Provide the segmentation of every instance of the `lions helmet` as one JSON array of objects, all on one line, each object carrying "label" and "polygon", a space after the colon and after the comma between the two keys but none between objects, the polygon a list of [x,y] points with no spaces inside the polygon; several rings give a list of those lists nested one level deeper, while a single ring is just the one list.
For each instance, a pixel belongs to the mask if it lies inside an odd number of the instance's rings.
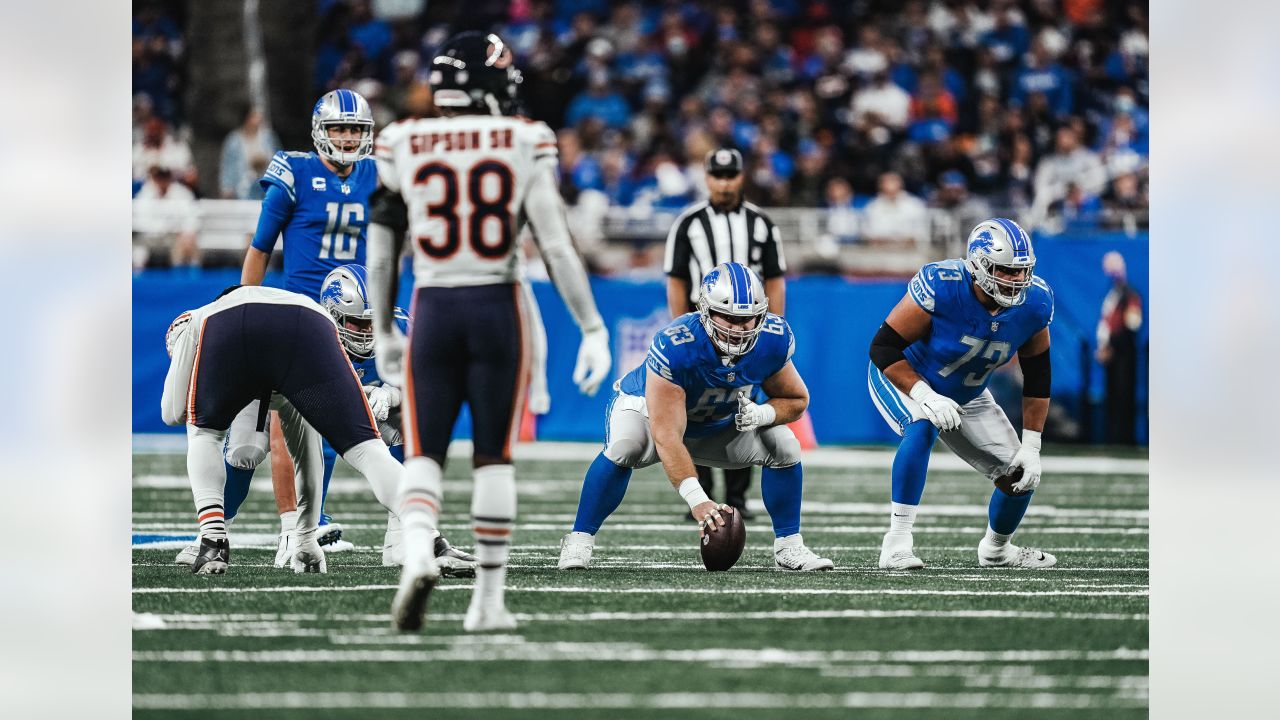
[{"label": "lions helmet", "polygon": [[[374,341],[372,329],[373,311],[367,296],[367,270],[362,264],[346,264],[333,269],[323,280],[320,298],[321,304],[336,321],[340,338],[347,353],[358,360],[366,360],[374,357]],[[394,308],[394,318],[401,323],[402,329],[408,318],[403,309]]]},{"label": "lions helmet", "polygon": [[429,83],[433,92],[433,102],[439,107],[490,115],[506,115],[515,113],[518,86],[522,81],[522,74],[515,68],[511,49],[496,34],[471,31],[450,37],[438,50],[430,65]]},{"label": "lions helmet", "polygon": [[983,222],[976,226],[968,237],[966,263],[976,282],[995,302],[1004,307],[1016,306],[1025,301],[1027,288],[1032,285],[1034,268],[1036,263],[1031,241],[1027,233],[1014,221],[1003,218],[995,218]]},{"label": "lions helmet", "polygon": [[[362,96],[352,90],[338,89],[325,94],[314,106],[312,117],[312,139],[317,152],[325,158],[341,166],[346,166],[370,155],[372,151],[374,122],[369,104]],[[360,132],[357,147],[353,150],[344,150],[336,146],[329,136],[328,127],[350,125],[358,126]]]},{"label": "lions helmet", "polygon": [[[718,349],[729,356],[741,356],[750,351],[756,343],[768,309],[768,302],[762,282],[750,268],[742,264],[730,262],[717,265],[703,277],[699,290],[697,305],[703,327]],[[726,317],[739,323],[754,318],[754,323],[748,328],[732,328],[715,322],[715,316]]]}]

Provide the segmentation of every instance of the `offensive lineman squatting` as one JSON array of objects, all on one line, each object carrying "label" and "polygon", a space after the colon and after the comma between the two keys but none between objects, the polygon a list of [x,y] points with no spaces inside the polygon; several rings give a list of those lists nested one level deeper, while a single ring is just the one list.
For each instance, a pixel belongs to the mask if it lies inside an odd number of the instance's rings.
[{"label": "offensive lineman squatting", "polygon": [[[1034,273],[1035,255],[1027,233],[1011,220],[997,218],[980,223],[969,235],[966,258],[926,264],[910,282],[907,293],[887,317],[871,344],[867,383],[873,402],[889,425],[902,437],[893,464],[890,530],[884,537],[878,565],[885,569],[918,569],[925,565],[914,553],[911,532],[923,492],[931,449],[939,435],[953,451],[996,485],[990,500],[987,531],[978,548],[979,566],[1052,567],[1057,558],[1040,550],[1012,545],[1010,541],[1029,505],[1041,477],[1040,438],[1048,411],[1051,376],[1048,327],[1053,317],[1053,295],[1048,285]],[[987,387],[992,371],[1011,360],[1016,348],[1024,378],[1022,443]],[[1020,470],[1021,479],[1010,476]]]},{"label": "offensive lineman squatting", "polygon": [[[713,268],[701,281],[697,312],[679,316],[656,334],[644,362],[616,383],[608,414],[604,448],[586,472],[573,530],[562,539],[559,569],[587,569],[592,557],[596,532],[623,500],[632,471],[661,461],[670,479],[706,532],[716,532],[724,522],[717,512],[732,508],[711,502],[694,473],[694,462],[723,469],[762,465],[761,493],[775,530],[775,567],[784,570],[828,570],[834,565],[805,546],[799,531],[803,479],[799,442],[785,424],[798,418],[808,405],[808,393],[791,360],[796,345],[787,321],[770,313],[762,282],[746,265],[724,263]],[[762,387],[769,400],[759,405],[749,399],[755,387]]]}]

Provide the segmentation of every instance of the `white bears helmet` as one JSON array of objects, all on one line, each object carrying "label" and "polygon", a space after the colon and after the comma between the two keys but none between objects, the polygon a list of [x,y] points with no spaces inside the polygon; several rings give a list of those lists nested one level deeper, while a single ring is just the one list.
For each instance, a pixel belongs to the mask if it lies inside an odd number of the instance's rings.
[{"label": "white bears helmet", "polygon": [[[369,104],[362,96],[348,89],[332,90],[320,98],[314,107],[312,117],[312,139],[318,154],[341,166],[349,165],[372,154],[374,122]],[[360,128],[358,144],[354,150],[345,151],[337,147],[329,136],[327,128],[332,125],[354,125]]]},{"label": "white bears helmet", "polygon": [[[335,320],[341,341],[348,354],[359,360],[368,360],[374,356],[374,342],[372,329],[373,311],[367,296],[367,272],[365,266],[358,264],[346,264],[333,269],[322,282],[320,304]],[[396,307],[393,316],[404,324],[408,318],[403,309]]]},{"label": "white bears helmet", "polygon": [[[721,352],[731,356],[741,356],[750,351],[756,343],[768,309],[768,302],[762,282],[750,268],[742,264],[730,262],[717,265],[702,278],[696,303],[704,330]],[[738,322],[754,317],[754,322],[750,328],[729,328],[714,321],[715,315],[726,316]]]},{"label": "white bears helmet", "polygon": [[1031,287],[1036,260],[1030,237],[1016,222],[1003,218],[993,218],[977,225],[969,235],[967,245],[966,262],[977,284],[1001,306],[1008,307],[1019,305],[1025,301],[1027,288]]}]

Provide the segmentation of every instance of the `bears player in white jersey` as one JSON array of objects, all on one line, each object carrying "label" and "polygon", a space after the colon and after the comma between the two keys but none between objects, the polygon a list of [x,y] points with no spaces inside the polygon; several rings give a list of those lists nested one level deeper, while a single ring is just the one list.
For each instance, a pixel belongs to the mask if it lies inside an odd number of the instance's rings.
[{"label": "bears player in white jersey", "polygon": [[324,553],[317,541],[323,461],[321,454],[322,436],[350,464],[369,480],[380,503],[390,510],[398,497],[401,469],[380,437],[374,415],[341,343],[333,318],[315,302],[297,293],[267,287],[232,286],[207,305],[181,314],[171,324],[164,340],[171,359],[161,402],[162,419],[169,425],[186,424],[188,440],[187,463],[200,530],[199,551],[191,566],[194,574],[224,574],[230,563],[230,548],[225,528],[223,448],[227,431],[237,412],[253,399],[280,412],[284,426],[284,444],[298,468],[300,502],[295,531],[297,546],[290,562],[295,572],[327,572]]},{"label": "bears player in white jersey", "polygon": [[[1048,412],[1051,378],[1049,325],[1053,315],[1053,295],[1048,285],[1034,273],[1036,259],[1029,235],[1012,220],[996,218],[978,224],[968,238],[966,258],[926,264],[910,282],[906,294],[888,316],[871,343],[868,386],[874,404],[901,439],[892,467],[890,531],[884,536],[878,567],[897,570],[918,569],[925,564],[914,552],[912,530],[923,492],[931,449],[939,435],[953,452],[996,484],[990,499],[987,531],[977,548],[979,566],[1046,568],[1055,565],[1056,557],[1039,549],[1015,546],[1010,542],[1041,480],[1041,435]],[[1015,351],[1024,376],[1022,442],[987,387],[992,371],[1011,360]]]},{"label": "bears player in white jersey", "polygon": [[[798,419],[808,406],[808,390],[791,360],[796,343],[785,319],[769,312],[763,283],[747,265],[731,262],[717,265],[702,278],[698,295],[698,311],[680,315],[655,335],[644,362],[616,383],[605,436],[605,447],[586,472],[573,530],[562,541],[559,570],[584,569],[590,565],[596,532],[623,499],[633,469],[661,462],[672,484],[686,501],[702,532],[716,532],[725,523],[722,514],[736,509],[710,500],[696,476],[695,463],[727,469],[762,466],[761,492],[775,532],[774,549],[775,567],[783,571],[832,570],[833,562],[817,555],[804,544],[800,531],[803,474],[799,442],[786,424]],[[755,388],[762,388],[768,400],[758,405],[750,399]]]},{"label": "bears player in white jersey", "polygon": [[[508,46],[495,34],[468,32],[452,37],[439,48],[429,70],[434,101],[444,117],[400,121],[382,130],[374,146],[381,186],[373,199],[368,252],[378,370],[384,381],[404,387],[405,491],[401,504],[406,554],[400,585],[392,604],[393,623],[403,630],[417,629],[439,570],[430,551],[440,509],[442,468],[460,406],[466,400],[472,412],[474,486],[471,507],[479,569],[463,628],[470,631],[512,629],[517,625],[504,600],[506,563],[516,512],[516,485],[510,450],[518,432],[529,367],[529,348],[520,287],[517,236],[528,221],[552,280],[583,334],[574,379],[583,393],[595,393],[611,367],[608,333],[596,307],[584,268],[572,243],[556,179],[557,154],[555,136],[545,124],[513,116],[520,76]],[[406,230],[415,252],[413,322],[408,343],[393,321],[397,258]]]}]

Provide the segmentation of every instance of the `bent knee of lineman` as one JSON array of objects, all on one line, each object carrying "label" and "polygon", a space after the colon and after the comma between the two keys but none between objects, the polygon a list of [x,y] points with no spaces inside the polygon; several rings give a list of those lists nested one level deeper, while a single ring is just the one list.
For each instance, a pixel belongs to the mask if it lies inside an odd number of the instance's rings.
[{"label": "bent knee of lineman", "polygon": [[785,426],[774,426],[761,433],[761,438],[769,454],[768,461],[764,464],[768,467],[783,468],[795,465],[801,461],[801,446],[799,441],[791,430]]},{"label": "bent knee of lineman", "polygon": [[254,432],[245,437],[233,432],[228,435],[227,443],[224,454],[226,462],[236,468],[249,470],[254,469],[266,458],[269,447],[269,435],[265,432]]},{"label": "bent knee of lineman", "polygon": [[621,467],[637,467],[642,461],[645,454],[645,444],[638,440],[633,438],[612,438],[603,453],[610,461]]}]

